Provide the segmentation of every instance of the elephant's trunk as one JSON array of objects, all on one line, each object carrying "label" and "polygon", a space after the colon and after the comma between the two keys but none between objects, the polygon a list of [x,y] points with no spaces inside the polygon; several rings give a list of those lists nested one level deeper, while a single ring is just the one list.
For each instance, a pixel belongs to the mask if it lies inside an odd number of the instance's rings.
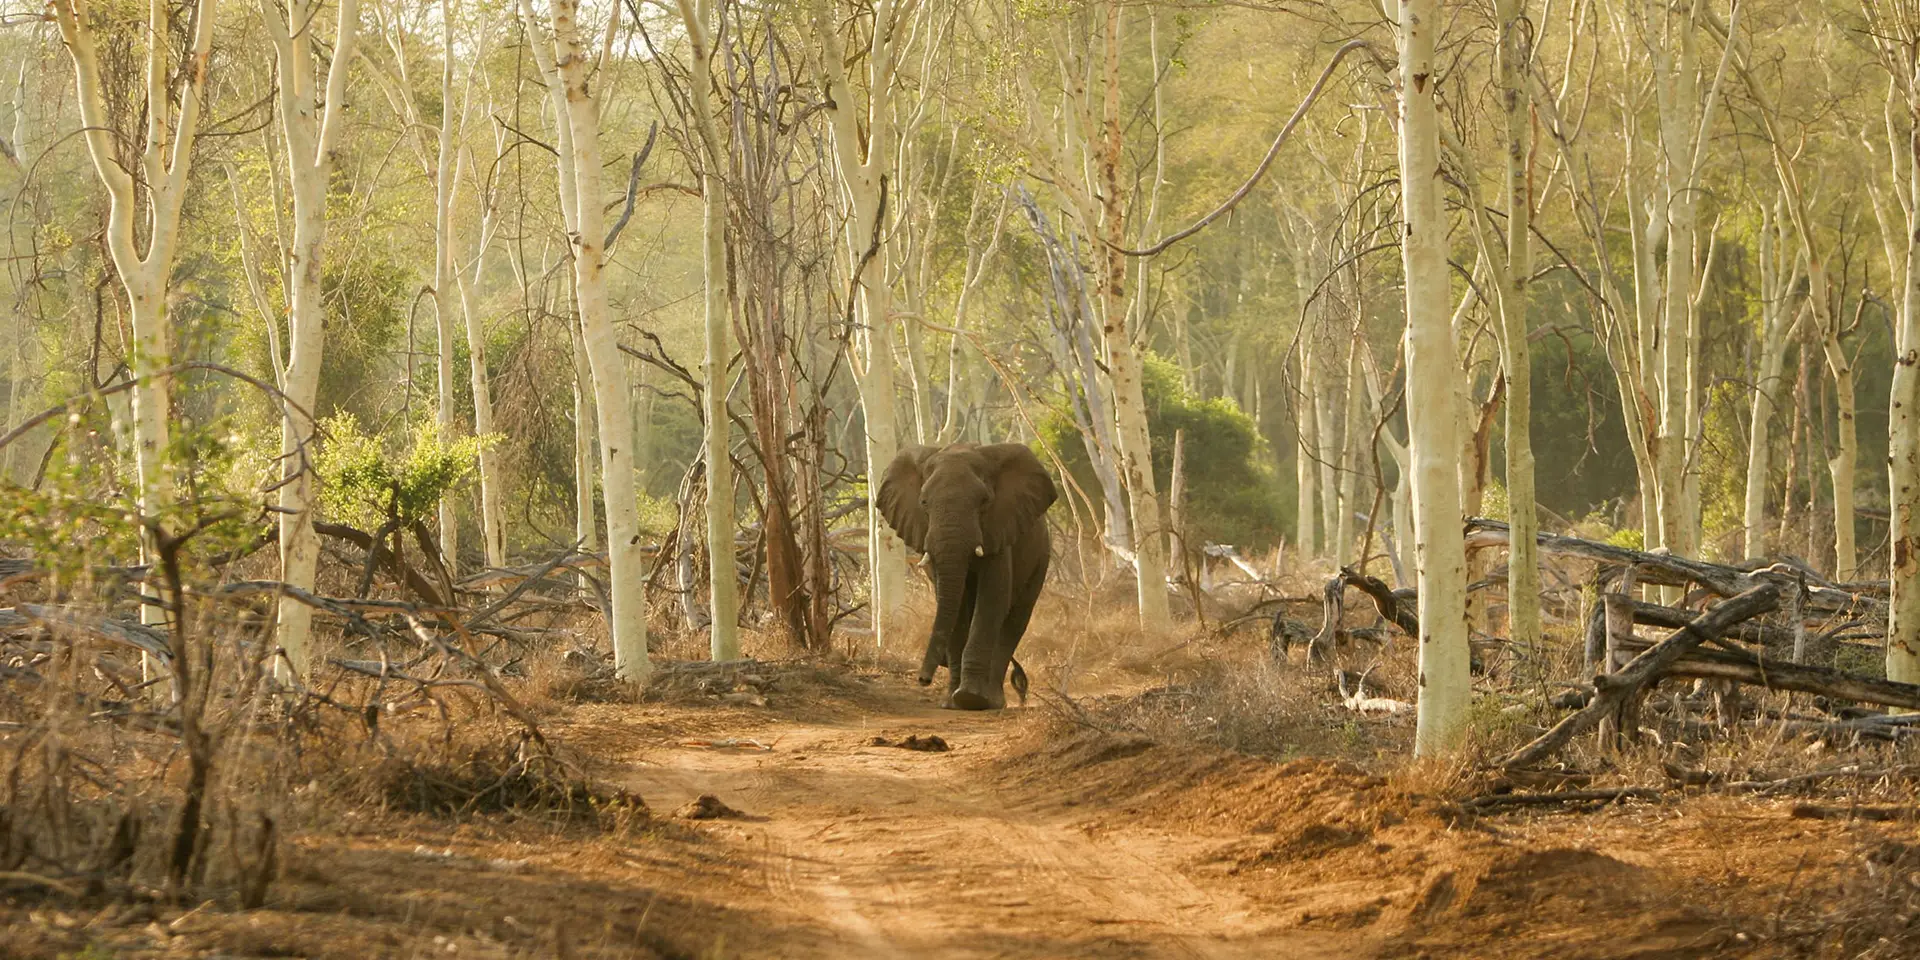
[{"label": "elephant's trunk", "polygon": [[[918,678],[921,685],[930,685],[937,669],[952,647],[955,630],[961,629],[960,620],[967,579],[978,538],[966,536],[958,524],[936,526],[937,534],[930,538],[929,568],[934,584],[937,604],[929,641]],[[958,674],[960,662],[947,662],[948,669]]]}]

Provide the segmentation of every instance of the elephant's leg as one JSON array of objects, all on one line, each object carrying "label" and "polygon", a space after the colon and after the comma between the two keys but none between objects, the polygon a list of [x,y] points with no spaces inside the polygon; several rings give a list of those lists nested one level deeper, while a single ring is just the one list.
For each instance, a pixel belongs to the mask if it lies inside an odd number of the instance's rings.
[{"label": "elephant's leg", "polygon": [[[952,633],[946,636],[930,632],[917,681],[924,686],[931,684],[938,668],[958,662],[958,654],[952,649],[956,646],[954,638],[964,638],[969,630],[974,603],[975,577],[969,569],[958,615]],[[950,676],[949,689],[955,684]]]},{"label": "elephant's leg", "polygon": [[[1043,551],[1035,568],[1029,571],[1021,571],[1024,575],[1011,594],[1009,606],[1000,634],[995,667],[995,678],[1003,678],[1026,631],[1044,583],[1048,567],[1048,555]],[[1023,669],[1016,687],[1024,703],[1026,693],[1026,678]],[[1000,683],[994,687],[1000,689]]]},{"label": "elephant's leg", "polygon": [[972,710],[1004,707],[1004,664],[1000,652],[1002,630],[1010,604],[1011,568],[1009,557],[1004,553],[990,555],[974,566],[977,571],[975,597],[971,627],[966,633],[965,647],[956,661],[950,660],[950,672],[955,661],[959,663],[959,681],[951,698],[954,707]]},{"label": "elephant's leg", "polygon": [[963,655],[975,618],[978,589],[978,577],[970,569],[955,628],[942,644],[941,663],[948,668],[948,695],[943,706],[950,708],[955,707],[954,696],[960,684]]}]

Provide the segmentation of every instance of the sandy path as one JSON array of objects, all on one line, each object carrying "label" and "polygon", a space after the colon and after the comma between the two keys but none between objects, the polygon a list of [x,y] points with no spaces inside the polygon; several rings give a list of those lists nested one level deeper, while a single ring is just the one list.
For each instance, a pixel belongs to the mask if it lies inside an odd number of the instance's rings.
[{"label": "sandy path", "polygon": [[[782,946],[755,956],[865,958],[1121,958],[1351,957],[1372,952],[1358,936],[1282,930],[1222,884],[1199,885],[1181,869],[1208,842],[1205,838],[1125,829],[1085,831],[1086,815],[1020,804],[980,774],[979,754],[1012,729],[1013,714],[958,714],[903,695],[856,719],[833,722],[775,721],[731,735],[778,741],[772,752],[732,752],[690,746],[652,750],[630,769],[629,782],[657,810],[673,809],[703,792],[712,794],[762,820],[729,822],[715,833],[764,875],[766,899],[786,909],[762,913],[810,918],[810,935],[770,939]],[[895,739],[909,733],[938,734],[955,746],[951,753],[924,753],[868,745],[876,734]]]}]

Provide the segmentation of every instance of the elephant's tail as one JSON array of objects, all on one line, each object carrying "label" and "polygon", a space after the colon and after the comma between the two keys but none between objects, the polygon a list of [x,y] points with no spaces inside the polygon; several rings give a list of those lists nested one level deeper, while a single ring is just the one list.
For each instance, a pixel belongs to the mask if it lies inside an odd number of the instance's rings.
[{"label": "elephant's tail", "polygon": [[1029,686],[1029,679],[1023,667],[1017,659],[1012,659],[1011,683],[1018,696],[1020,704],[1024,706],[1028,698]]}]

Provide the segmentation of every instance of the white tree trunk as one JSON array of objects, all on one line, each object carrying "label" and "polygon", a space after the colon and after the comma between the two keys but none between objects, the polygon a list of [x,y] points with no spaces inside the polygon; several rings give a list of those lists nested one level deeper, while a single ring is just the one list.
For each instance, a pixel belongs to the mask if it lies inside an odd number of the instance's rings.
[{"label": "white tree trunk", "polygon": [[1798,260],[1790,251],[1783,235],[1786,226],[1772,209],[1764,209],[1758,247],[1762,298],[1758,361],[1751,404],[1744,498],[1744,552],[1749,559],[1768,555],[1766,498],[1770,469],[1770,433],[1777,406],[1774,394],[1784,389],[1783,371],[1788,335],[1793,313],[1788,304],[1799,279]]},{"label": "white tree trunk", "polygon": [[[1903,171],[1897,149],[1894,172],[1897,187],[1904,186],[1910,193],[1902,296],[1900,300],[1890,403],[1890,444],[1889,473],[1891,500],[1890,618],[1886,654],[1887,678],[1905,683],[1920,683],[1920,221],[1920,165],[1910,163]],[[1905,80],[1911,115],[1920,121],[1920,86],[1911,75]],[[1898,184],[1903,173],[1908,183]]]},{"label": "white tree trunk", "polygon": [[[568,319],[573,371],[574,479],[576,537],[582,551],[597,552],[599,541],[595,491],[596,461],[594,449],[596,415],[593,400],[593,376],[579,317],[578,290],[576,285],[568,287],[569,304]],[[578,192],[576,184],[572,127],[569,122],[565,89],[549,50],[539,42],[530,45],[537,67],[546,80],[557,151],[556,170],[563,229],[568,236],[578,232]],[[521,0],[520,12],[529,36],[536,33],[536,21],[530,0]],[[581,581],[584,588],[589,580],[583,572]]]},{"label": "white tree trunk", "polygon": [[1342,533],[1340,522],[1340,492],[1338,466],[1342,456],[1341,437],[1335,412],[1338,400],[1338,369],[1331,365],[1337,361],[1337,354],[1327,356],[1327,367],[1322,372],[1319,391],[1312,395],[1319,447],[1315,465],[1319,473],[1317,484],[1321,511],[1320,524],[1326,552],[1337,558],[1345,553],[1339,539]]},{"label": "white tree trunk", "polygon": [[1696,556],[1692,519],[1687,516],[1685,490],[1691,438],[1687,387],[1696,347],[1690,335],[1698,202],[1691,177],[1697,103],[1697,72],[1693,23],[1685,13],[1671,11],[1655,0],[1644,0],[1659,119],[1660,165],[1659,216],[1664,216],[1666,235],[1666,277],[1660,317],[1658,381],[1660,400],[1656,470],[1661,545],[1682,556]]},{"label": "white tree trunk", "polygon": [[679,11],[691,42],[691,86],[698,94],[691,103],[703,151],[702,166],[705,310],[705,351],[702,364],[705,410],[704,452],[709,493],[706,511],[710,585],[710,655],[713,662],[735,660],[741,657],[738,633],[738,588],[735,551],[734,490],[727,405],[727,363],[731,353],[726,230],[728,196],[723,168],[728,156],[712,118],[713,103],[703,94],[712,89],[710,62],[713,52],[710,0],[679,0]]},{"label": "white tree trunk", "polygon": [[1845,583],[1857,578],[1857,559],[1854,504],[1858,455],[1855,394],[1852,361],[1840,339],[1840,324],[1836,318],[1826,329],[1823,346],[1835,383],[1837,451],[1828,463],[1832,486],[1835,545],[1834,580]]},{"label": "white tree trunk", "polygon": [[1360,508],[1360,479],[1369,456],[1366,447],[1369,436],[1364,424],[1366,393],[1363,378],[1360,339],[1356,336],[1355,343],[1350,347],[1345,384],[1346,400],[1340,468],[1342,472],[1334,548],[1336,563],[1343,567],[1354,561],[1356,548],[1354,527],[1356,513]]},{"label": "white tree trunk", "polygon": [[[455,157],[453,72],[455,60],[450,0],[440,0],[440,11],[443,39],[441,83],[441,113],[438,126],[438,147],[434,172],[436,213],[433,294],[437,341],[436,386],[436,422],[442,441],[451,441],[456,435],[454,372],[456,277],[452,250]],[[439,548],[448,572],[459,576],[457,499],[447,494],[440,499],[438,512]]]},{"label": "white tree trunk", "polygon": [[[486,198],[478,246],[474,253],[470,281],[464,271],[455,272],[460,304],[469,350],[469,376],[473,402],[473,428],[475,435],[485,438],[494,433],[490,380],[487,365],[487,336],[483,318],[473,301],[484,276],[487,252],[491,244],[497,215],[490,198]],[[505,533],[500,508],[502,479],[499,474],[499,454],[490,443],[480,448],[479,459],[480,510],[486,562],[489,567],[502,569],[506,564]]]},{"label": "white tree trunk", "polygon": [[1120,77],[1122,5],[1116,0],[1107,3],[1103,109],[1105,133],[1099,157],[1106,247],[1103,258],[1104,329],[1124,480],[1129,493],[1133,523],[1140,625],[1147,637],[1163,635],[1172,627],[1166,579],[1166,538],[1151,460],[1151,450],[1142,380],[1142,366],[1127,323],[1125,292],[1127,273],[1125,257],[1119,252],[1125,245],[1124,207],[1121,195],[1122,133],[1121,126]]},{"label": "white tree trunk", "polygon": [[592,370],[575,310],[569,325],[573,373],[573,413],[574,497],[576,521],[576,537],[583,551],[596,552],[599,544],[595,489],[596,467]]},{"label": "white tree trunk", "polygon": [[[1392,564],[1400,587],[1415,586],[1409,574],[1416,569],[1411,488],[1412,460],[1408,446],[1400,442],[1390,429],[1382,429],[1379,436],[1396,466],[1397,480],[1391,493],[1392,527],[1394,535]],[[1385,388],[1370,346],[1362,346],[1365,351],[1363,370],[1369,401],[1369,417],[1380,418],[1385,396]]]},{"label": "white tree trunk", "polygon": [[[818,55],[816,65],[829,115],[840,183],[851,214],[845,226],[849,266],[858,273],[858,307],[864,350],[856,379],[864,419],[869,484],[874,484],[899,450],[890,290],[885,275],[888,259],[881,215],[885,185],[894,177],[892,112],[902,45],[914,33],[901,16],[913,14],[918,5],[897,0],[879,0],[873,6],[873,25],[864,59],[867,85],[864,99],[852,89],[845,78],[839,19],[827,0],[815,0],[813,21]],[[906,551],[904,543],[881,516],[874,498],[869,496],[869,552],[873,627],[876,647],[887,648],[890,622],[905,603]]]},{"label": "white tree trunk", "polygon": [[1299,381],[1299,391],[1293,400],[1297,440],[1295,447],[1297,489],[1296,542],[1304,560],[1319,555],[1317,490],[1318,470],[1315,461],[1320,444],[1318,425],[1314,410],[1318,405],[1314,392],[1320,388],[1316,372],[1310,330],[1300,333],[1301,343]]},{"label": "white tree trunk", "polygon": [[[304,590],[313,590],[318,556],[313,513],[317,505],[315,480],[302,452],[310,453],[324,345],[324,306],[321,295],[328,178],[346,104],[346,82],[358,30],[357,0],[341,0],[324,91],[316,89],[315,25],[318,0],[293,0],[283,12],[270,2],[260,4],[274,45],[279,95],[279,114],[286,145],[293,220],[287,283],[289,339],[286,391],[292,406],[283,421],[282,454],[288,482],[280,488],[280,545],[283,582]],[[278,613],[278,636],[284,660],[276,662],[276,672],[283,680],[309,677],[311,664],[311,608],[290,598],[281,598]]]},{"label": "white tree trunk", "polygon": [[[592,373],[600,450],[602,493],[606,511],[611,603],[610,620],[616,677],[640,686],[653,672],[647,649],[645,576],[631,440],[635,430],[624,377],[624,363],[607,298],[603,258],[606,229],[601,171],[599,102],[588,89],[588,68],[594,52],[580,20],[579,0],[554,0],[552,7],[553,59],[566,103],[564,120],[571,134],[575,227],[570,237],[582,336]],[[522,0],[524,13],[532,0]]]},{"label": "white tree trunk", "polygon": [[1506,260],[1499,296],[1506,387],[1505,408],[1506,473],[1510,527],[1508,595],[1509,641],[1534,645],[1541,637],[1541,626],[1534,463],[1530,434],[1531,392],[1527,281],[1531,271],[1531,120],[1525,73],[1531,60],[1532,27],[1526,21],[1524,0],[1496,0],[1500,46],[1499,63],[1501,105],[1506,119],[1504,181],[1507,211]]},{"label": "white tree trunk", "polygon": [[1412,460],[1420,630],[1416,755],[1431,755],[1455,748],[1463,734],[1471,689],[1466,611],[1466,562],[1457,471],[1457,364],[1448,315],[1446,228],[1440,203],[1441,176],[1434,76],[1434,38],[1441,26],[1436,0],[1401,0],[1398,6],[1400,68],[1397,80],[1400,104],[1400,168],[1405,229],[1402,246],[1406,296],[1408,409]]},{"label": "white tree trunk", "polygon": [[[133,347],[129,363],[135,382],[132,400],[132,430],[140,515],[157,523],[172,500],[171,466],[166,463],[170,441],[170,380],[159,372],[172,365],[167,300],[182,208],[184,204],[205,83],[216,8],[215,0],[200,0],[191,20],[196,24],[175,125],[172,95],[170,7],[158,0],[149,3],[145,103],[147,128],[139,160],[147,199],[143,212],[132,174],[122,168],[106,101],[88,4],[81,0],[55,0],[50,6],[73,65],[85,138],[94,168],[108,194],[107,248],[129,300]],[[167,619],[153,589],[143,587],[142,623],[161,624]],[[153,563],[155,544],[149,528],[143,524],[141,543],[143,560]],[[145,217],[147,252],[138,253],[137,222]],[[143,652],[143,674],[150,678],[154,665]]]}]

